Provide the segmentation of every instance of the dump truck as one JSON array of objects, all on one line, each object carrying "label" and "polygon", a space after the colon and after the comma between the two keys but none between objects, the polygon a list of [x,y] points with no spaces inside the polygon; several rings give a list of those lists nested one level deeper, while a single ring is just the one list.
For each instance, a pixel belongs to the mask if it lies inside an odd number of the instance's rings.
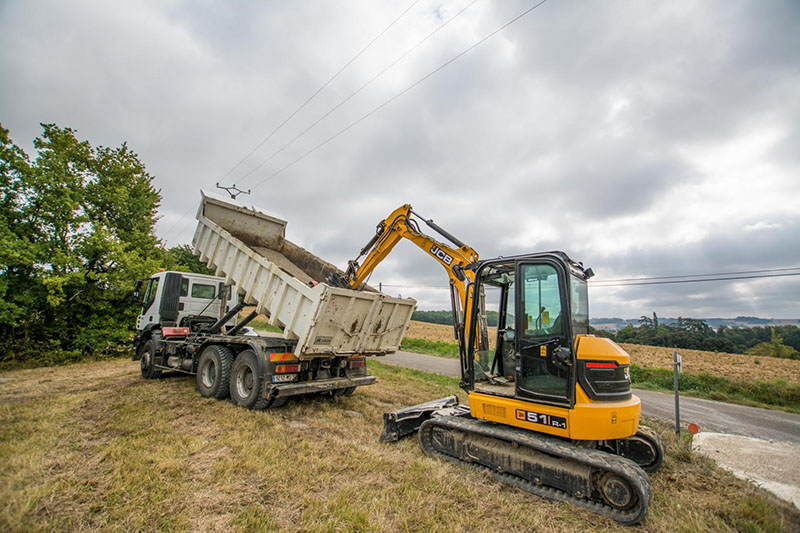
[{"label": "dump truck", "polygon": [[[327,283],[344,275],[341,270],[285,238],[287,222],[255,207],[247,207],[203,190],[192,245],[194,253],[216,273],[212,276],[165,270],[135,284],[134,297],[142,306],[133,345],[133,359],[139,361],[143,378],[158,378],[164,370],[195,375],[197,389],[203,397],[228,398],[241,407],[260,409],[282,405],[290,396],[319,393],[348,396],[358,387],[373,384],[376,378],[367,374],[365,357],[389,354],[397,351],[416,307],[414,299],[392,297],[364,285],[355,290]],[[280,333],[258,335],[244,334],[248,324],[262,313]],[[248,306],[253,310],[240,320],[239,313]]]}]

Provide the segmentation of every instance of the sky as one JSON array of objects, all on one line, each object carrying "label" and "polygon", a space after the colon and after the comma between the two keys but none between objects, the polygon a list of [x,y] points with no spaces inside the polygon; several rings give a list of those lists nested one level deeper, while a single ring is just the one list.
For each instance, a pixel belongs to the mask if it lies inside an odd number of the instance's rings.
[{"label": "sky", "polygon": [[[163,195],[157,234],[169,246],[191,243],[200,189],[233,184],[253,192],[239,199],[288,220],[287,238],[343,268],[370,238],[377,223],[405,202],[476,249],[482,258],[558,249],[595,270],[597,280],[800,267],[800,4],[796,1],[548,1],[501,29],[537,3],[528,1],[454,0],[247,2],[243,1],[57,2],[6,0],[0,3],[0,122],[29,154],[44,122],[71,128],[94,145],[117,146],[124,142],[139,155]],[[631,318],[656,311],[660,316],[800,318],[800,275],[728,282],[590,288],[590,315]],[[370,283],[418,300],[419,309],[449,309],[446,272],[413,244],[402,242],[371,276]],[[364,88],[311,128],[307,129],[366,83]]]}]

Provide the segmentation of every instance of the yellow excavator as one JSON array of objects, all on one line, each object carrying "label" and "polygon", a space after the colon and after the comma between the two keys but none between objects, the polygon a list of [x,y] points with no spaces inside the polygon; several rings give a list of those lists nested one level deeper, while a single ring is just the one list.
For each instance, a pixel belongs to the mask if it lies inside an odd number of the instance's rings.
[{"label": "yellow excavator", "polygon": [[[594,272],[557,251],[480,260],[477,252],[431,221],[419,216],[406,203],[379,224],[375,235],[349,265],[339,284],[354,289],[364,288],[367,278],[402,238],[410,240],[443,266],[449,278],[455,337],[460,349],[461,375],[460,385],[468,394],[468,407],[459,404],[456,395],[385,414],[381,440],[390,443],[418,430],[420,447],[428,455],[487,470],[497,480],[545,498],[575,504],[625,524],[636,524],[644,518],[651,495],[648,475],[660,467],[664,452],[660,438],[650,429],[639,425],[640,401],[630,390],[629,355],[611,340],[589,334],[587,281]],[[420,231],[420,220],[451,243],[440,242]],[[487,326],[487,309],[497,312],[498,320],[496,331]]]}]

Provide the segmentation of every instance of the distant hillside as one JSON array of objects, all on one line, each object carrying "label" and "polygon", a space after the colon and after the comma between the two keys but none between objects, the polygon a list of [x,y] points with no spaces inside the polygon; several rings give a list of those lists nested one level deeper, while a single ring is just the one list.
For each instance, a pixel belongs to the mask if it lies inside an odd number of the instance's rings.
[{"label": "distant hillside", "polygon": [[[800,320],[796,319],[780,319],[739,316],[735,318],[699,318],[715,330],[720,326],[744,328],[760,327],[781,326],[789,325],[800,326]],[[625,319],[614,317],[590,318],[591,325],[597,329],[606,331],[615,332],[629,325],[637,327],[640,323],[640,319]],[[659,323],[665,325],[673,325],[678,322],[678,318],[668,317],[658,317]]]},{"label": "distant hillside", "polygon": [[[780,319],[739,316],[734,318],[698,318],[715,330],[722,325],[729,327],[747,328],[758,327],[783,326],[789,325],[800,326],[800,319]],[[629,325],[634,326],[640,326],[640,318],[599,317],[590,319],[591,325],[597,329],[611,332],[615,332]],[[453,323],[451,310],[443,310],[439,311],[415,311],[412,316],[413,320],[424,322],[449,325]],[[487,319],[490,326],[496,326],[498,320],[497,311],[487,311]],[[678,318],[668,317],[658,317],[659,323],[663,325],[673,325],[678,323]]]}]

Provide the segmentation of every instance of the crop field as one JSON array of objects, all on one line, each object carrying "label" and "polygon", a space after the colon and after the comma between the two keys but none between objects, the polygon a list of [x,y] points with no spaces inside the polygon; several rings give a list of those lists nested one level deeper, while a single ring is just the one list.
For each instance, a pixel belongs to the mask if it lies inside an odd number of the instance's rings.
[{"label": "crop field", "polygon": [[[677,349],[683,360],[683,372],[696,373],[704,372],[732,379],[743,380],[773,380],[777,378],[782,379],[791,384],[800,384],[800,360],[782,359],[771,357],[758,357],[750,355],[711,352],[685,349]],[[673,349],[669,348],[628,344],[620,344],[631,356],[632,362],[643,367],[663,368],[672,369]]]},{"label": "crop field", "polygon": [[192,377],[168,377],[150,382],[140,378],[137,364],[126,359],[4,372],[0,381],[0,531],[131,530],[199,531],[794,531],[800,529],[800,512],[714,466],[712,462],[690,452],[685,441],[677,441],[669,430],[660,428],[669,450],[663,469],[651,476],[654,496],[645,523],[630,529],[569,505],[548,502],[497,483],[482,472],[424,457],[413,437],[391,445],[378,442],[384,411],[458,392],[456,380],[369,362],[370,372],[378,376],[379,384],[361,388],[352,397],[291,399],[283,408],[260,412],[243,410],[226,401],[205,400],[196,393]]}]

